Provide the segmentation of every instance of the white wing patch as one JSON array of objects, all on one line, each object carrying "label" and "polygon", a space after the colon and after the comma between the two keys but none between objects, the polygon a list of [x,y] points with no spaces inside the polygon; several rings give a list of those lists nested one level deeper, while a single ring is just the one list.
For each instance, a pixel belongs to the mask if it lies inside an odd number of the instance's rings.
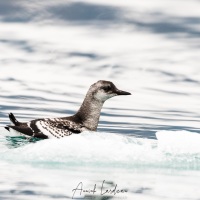
[{"label": "white wing patch", "polygon": [[36,125],[40,131],[44,134],[48,136],[48,138],[60,138],[71,135],[74,132],[72,131],[78,132],[80,131],[81,133],[81,128],[82,128],[79,124],[75,124],[74,122],[67,120],[56,118],[52,119],[38,120],[36,123]]}]

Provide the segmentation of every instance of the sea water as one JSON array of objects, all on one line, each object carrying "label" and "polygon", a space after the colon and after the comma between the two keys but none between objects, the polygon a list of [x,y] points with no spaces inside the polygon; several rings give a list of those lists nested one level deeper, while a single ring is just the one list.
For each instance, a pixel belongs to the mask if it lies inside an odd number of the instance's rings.
[{"label": "sea water", "polygon": [[[31,1],[27,2],[22,0],[18,2],[5,1],[0,2],[0,151],[0,199],[18,200],[41,199],[47,200],[52,199],[139,199],[144,200],[159,199],[187,199],[196,200],[200,199],[199,187],[200,183],[200,108],[200,76],[199,21],[200,17],[198,1],[161,1],[157,0],[149,2],[139,1],[85,1]],[[19,121],[25,122],[36,118],[51,117],[62,117],[74,114],[79,108],[90,85],[99,80],[110,80],[120,89],[131,92],[132,96],[123,96],[115,97],[107,101],[103,107],[97,132],[86,132],[61,139],[41,140],[26,138],[13,131],[9,132],[3,128],[9,123],[8,113],[13,112]]]}]

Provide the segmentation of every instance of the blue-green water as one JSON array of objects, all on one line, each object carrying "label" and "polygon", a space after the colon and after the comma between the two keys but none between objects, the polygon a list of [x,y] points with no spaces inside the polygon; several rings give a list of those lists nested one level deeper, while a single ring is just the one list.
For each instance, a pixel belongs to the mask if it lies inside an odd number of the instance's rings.
[{"label": "blue-green water", "polygon": [[7,161],[13,163],[19,163],[45,167],[49,168],[54,167],[64,168],[81,166],[85,167],[106,168],[111,168],[115,167],[124,169],[145,168],[167,169],[186,170],[200,170],[200,158],[199,154],[200,150],[200,135],[196,133],[180,131],[178,132],[171,132],[157,132],[159,140],[138,138],[131,136],[127,136],[122,134],[98,132],[99,133],[91,132],[87,132],[77,135],[60,139],[42,140],[33,140],[31,141],[22,136],[2,137],[1,161]]},{"label": "blue-green water", "polygon": [[[154,139],[150,139],[138,138],[124,134],[97,132],[85,132],[79,135],[74,135],[60,139],[38,140],[30,141],[21,136],[3,136],[8,134],[3,130],[1,130],[1,135],[0,151],[2,183],[1,194],[2,198],[12,199],[12,196],[17,199],[41,198],[48,199],[56,198],[61,199],[72,198],[73,194],[72,190],[82,181],[83,189],[94,188],[95,183],[97,187],[95,195],[90,193],[86,193],[77,191],[74,197],[87,199],[94,198],[102,199],[105,198],[147,198],[144,196],[166,196],[170,199],[169,195],[180,196],[180,199],[184,198],[182,193],[178,194],[173,190],[174,187],[179,190],[184,188],[186,195],[199,186],[191,183],[197,184],[199,180],[200,160],[200,134],[183,131],[172,132],[168,131],[162,132],[157,132],[158,140]],[[125,194],[109,194],[101,195],[102,183],[105,179],[104,189],[114,189],[116,184],[123,189],[129,191]],[[162,188],[171,188],[169,194],[165,194]],[[194,199],[199,195],[198,192],[194,195]],[[158,183],[160,188],[157,188]]]}]

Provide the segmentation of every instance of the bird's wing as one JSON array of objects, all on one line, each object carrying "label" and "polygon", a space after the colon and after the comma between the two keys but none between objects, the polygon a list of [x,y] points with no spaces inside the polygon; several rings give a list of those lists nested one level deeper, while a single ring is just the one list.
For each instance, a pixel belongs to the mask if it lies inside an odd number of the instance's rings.
[{"label": "bird's wing", "polygon": [[6,126],[8,127],[4,127],[8,130],[11,128],[20,133],[27,136],[40,138],[42,139],[46,139],[49,137],[47,136],[41,132],[34,132],[31,128],[27,126],[28,127],[20,126]]},{"label": "bird's wing", "polygon": [[46,119],[39,119],[33,120],[27,123],[19,124],[21,125],[7,126],[6,128],[8,131],[10,127],[11,128],[23,134],[28,136],[46,139],[47,138],[60,138],[66,136],[68,136],[74,133],[76,134],[81,132],[82,127],[81,124],[77,123],[74,122],[65,118],[66,119],[60,118],[48,118]]},{"label": "bird's wing", "polygon": [[35,120],[35,122],[30,123],[30,127],[33,129],[37,129],[49,138],[56,137],[56,138],[60,138],[66,136],[68,136],[74,133],[80,133],[81,131],[82,126],[81,125],[69,120],[60,118],[55,118],[51,119],[49,118],[47,119]]},{"label": "bird's wing", "polygon": [[8,131],[10,128],[13,129],[18,132],[27,136],[40,138],[45,139],[49,138],[48,137],[47,135],[43,134],[41,130],[35,125],[38,120],[34,120],[27,123],[23,123],[22,125],[9,125],[6,127],[5,127]]},{"label": "bird's wing", "polygon": [[34,120],[29,123],[22,123],[18,121],[15,117],[13,113],[10,113],[9,115],[10,121],[15,125],[9,125],[5,127],[9,132],[10,128],[14,129],[14,130],[27,136],[41,138],[45,139],[48,138],[48,137],[41,132],[37,127],[38,126],[34,126],[34,125],[36,121],[37,120]]}]

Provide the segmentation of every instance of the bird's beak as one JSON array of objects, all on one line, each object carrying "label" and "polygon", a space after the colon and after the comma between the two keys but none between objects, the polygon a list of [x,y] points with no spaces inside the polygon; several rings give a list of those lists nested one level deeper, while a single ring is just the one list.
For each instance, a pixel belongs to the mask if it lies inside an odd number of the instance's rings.
[{"label": "bird's beak", "polygon": [[131,95],[131,93],[124,91],[116,89],[115,93],[118,95]]}]

